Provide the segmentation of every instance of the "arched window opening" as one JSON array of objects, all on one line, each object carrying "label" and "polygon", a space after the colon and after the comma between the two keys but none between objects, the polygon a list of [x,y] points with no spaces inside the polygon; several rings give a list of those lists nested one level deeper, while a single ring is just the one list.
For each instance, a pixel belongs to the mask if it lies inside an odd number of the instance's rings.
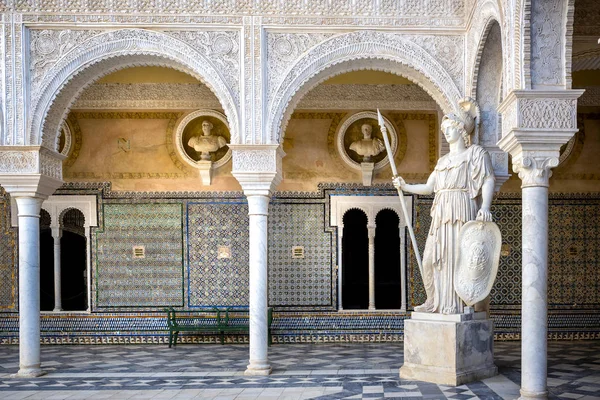
[{"label": "arched window opening", "polygon": [[401,264],[399,218],[397,214],[391,210],[384,209],[378,213],[376,219],[375,242],[375,301],[376,309],[397,309],[401,308],[402,291],[401,282]]},{"label": "arched window opening", "polygon": [[54,308],[54,266],[53,258],[54,250],[54,243],[51,228],[51,216],[43,207],[40,212],[40,311],[52,311]]},{"label": "arched window opening", "polygon": [[368,240],[367,217],[362,210],[353,209],[346,212],[343,218],[342,259],[343,257],[342,280],[342,290],[344,294],[342,301],[343,309],[367,309],[369,300],[368,275]]},{"label": "arched window opening", "polygon": [[61,254],[61,289],[62,293],[61,297],[63,310],[78,311],[82,311],[87,309],[87,285],[86,252],[85,218],[82,212],[77,209],[70,209],[63,214],[62,221]]}]

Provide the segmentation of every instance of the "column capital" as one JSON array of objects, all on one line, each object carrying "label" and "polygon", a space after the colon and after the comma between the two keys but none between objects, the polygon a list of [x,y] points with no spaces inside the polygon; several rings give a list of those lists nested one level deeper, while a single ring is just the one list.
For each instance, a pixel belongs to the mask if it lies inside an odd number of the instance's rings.
[{"label": "column capital", "polygon": [[39,197],[45,199],[63,184],[62,177],[62,162],[65,158],[65,156],[41,146],[0,146],[0,183],[11,196],[16,197]]},{"label": "column capital", "polygon": [[502,126],[503,136],[497,145],[504,151],[511,154],[514,173],[518,173],[522,182],[522,187],[533,187],[537,186],[548,187],[551,174],[551,169],[557,166],[560,154],[560,149],[577,131],[577,98],[582,94],[584,90],[562,90],[558,91],[538,90],[518,90],[510,92],[498,109],[502,114]]},{"label": "column capital", "polygon": [[239,182],[244,192],[248,196],[255,195],[270,196],[282,180],[282,159],[285,155],[280,145],[230,145],[232,152],[232,174]]},{"label": "column capital", "polygon": [[[62,228],[58,226],[51,226],[51,234],[53,238],[53,239],[58,240],[56,239],[61,239],[62,235]],[[54,222],[53,220],[52,222]]]}]

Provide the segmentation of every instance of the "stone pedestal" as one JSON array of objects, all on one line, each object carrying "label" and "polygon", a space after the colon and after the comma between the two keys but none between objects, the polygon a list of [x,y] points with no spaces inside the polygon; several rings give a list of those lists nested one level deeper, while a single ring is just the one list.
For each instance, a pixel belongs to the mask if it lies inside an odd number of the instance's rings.
[{"label": "stone pedestal", "polygon": [[485,312],[449,315],[413,312],[410,320],[405,320],[404,327],[404,364],[400,369],[400,377],[404,379],[425,381],[440,384],[456,386],[490,377],[497,375],[497,369],[493,361],[493,322],[487,318]]}]

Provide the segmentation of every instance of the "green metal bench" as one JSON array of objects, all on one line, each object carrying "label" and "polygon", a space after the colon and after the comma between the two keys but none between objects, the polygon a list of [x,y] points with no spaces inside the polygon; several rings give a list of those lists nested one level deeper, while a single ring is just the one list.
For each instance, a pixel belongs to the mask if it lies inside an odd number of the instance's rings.
[{"label": "green metal bench", "polygon": [[[221,344],[224,344],[225,333],[240,334],[249,334],[249,312],[245,310],[236,310],[229,308],[222,309],[216,308],[204,311],[200,314],[193,311],[177,311],[172,308],[165,309],[167,313],[167,325],[169,332],[169,348],[176,346],[179,332],[198,332],[210,334],[219,334]],[[271,328],[272,320],[272,308],[268,307],[268,346],[272,344]]]}]

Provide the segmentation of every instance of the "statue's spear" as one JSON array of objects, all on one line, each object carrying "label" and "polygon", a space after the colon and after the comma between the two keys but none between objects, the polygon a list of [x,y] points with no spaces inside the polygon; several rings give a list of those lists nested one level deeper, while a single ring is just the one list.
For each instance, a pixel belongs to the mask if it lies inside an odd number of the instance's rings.
[{"label": "statue's spear", "polygon": [[[408,214],[403,193],[401,189],[397,188],[402,210],[404,215],[415,254],[421,275],[423,273],[422,262],[412,226],[411,219]],[[378,121],[383,137],[388,157],[394,178],[398,176],[397,170],[389,141],[387,135],[387,130],[383,118],[380,113],[379,109],[377,109]]]}]

